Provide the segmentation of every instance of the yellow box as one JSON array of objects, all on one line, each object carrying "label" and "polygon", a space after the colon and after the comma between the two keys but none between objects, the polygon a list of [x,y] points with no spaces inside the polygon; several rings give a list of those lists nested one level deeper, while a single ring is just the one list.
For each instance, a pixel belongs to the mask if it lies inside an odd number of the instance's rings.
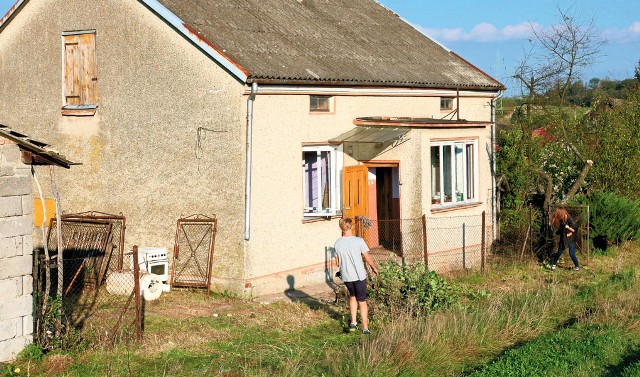
[{"label": "yellow box", "polygon": [[[34,201],[34,226],[40,227],[42,224],[44,213],[43,209],[42,202],[38,197]],[[46,226],[49,226],[51,219],[55,217],[55,199],[45,198],[44,200],[46,211],[47,218],[46,219]]]}]

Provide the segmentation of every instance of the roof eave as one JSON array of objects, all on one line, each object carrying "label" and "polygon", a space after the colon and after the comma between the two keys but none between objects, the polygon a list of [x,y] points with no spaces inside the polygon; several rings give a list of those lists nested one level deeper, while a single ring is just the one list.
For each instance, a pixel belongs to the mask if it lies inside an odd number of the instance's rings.
[{"label": "roof eave", "polygon": [[27,0],[17,0],[14,4],[6,13],[0,20],[0,33],[18,11],[22,6],[25,3],[29,1]]},{"label": "roof eave", "polygon": [[177,31],[207,54],[211,58],[218,63],[234,76],[238,80],[245,83],[250,74],[246,69],[223,53],[223,51],[203,37],[176,15],[157,0],[138,0],[141,2],[171,26]]},{"label": "roof eave", "polygon": [[502,84],[496,81],[496,85],[492,86],[438,83],[412,82],[398,82],[376,81],[356,80],[322,79],[315,79],[293,78],[289,79],[283,78],[271,78],[249,77],[246,82],[250,84],[254,82],[260,85],[295,85],[318,86],[347,86],[382,87],[380,88],[389,87],[420,88],[432,89],[463,90],[475,90],[495,92],[506,89]]}]

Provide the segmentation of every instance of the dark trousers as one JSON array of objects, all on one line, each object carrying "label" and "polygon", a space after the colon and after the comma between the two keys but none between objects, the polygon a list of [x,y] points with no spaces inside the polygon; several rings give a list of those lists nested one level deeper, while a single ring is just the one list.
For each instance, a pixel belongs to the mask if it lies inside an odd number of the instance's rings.
[{"label": "dark trousers", "polygon": [[[575,267],[579,267],[579,263],[577,258],[575,254],[576,244],[573,244],[569,246],[569,254],[573,262]],[[565,246],[561,241],[559,245],[558,251],[554,259],[552,265],[556,265],[562,254],[565,248]]]}]

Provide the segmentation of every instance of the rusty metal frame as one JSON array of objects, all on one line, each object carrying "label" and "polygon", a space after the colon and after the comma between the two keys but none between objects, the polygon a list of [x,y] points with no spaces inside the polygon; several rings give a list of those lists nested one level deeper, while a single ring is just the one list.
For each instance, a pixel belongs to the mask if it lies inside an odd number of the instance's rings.
[{"label": "rusty metal frame", "polygon": [[118,245],[118,251],[117,270],[123,270],[124,247],[126,226],[126,217],[121,214],[119,215],[110,214],[96,211],[85,211],[87,212],[82,212],[70,214],[63,214],[61,217],[62,220],[67,219],[77,219],[100,220],[105,220],[119,223],[121,229],[120,233],[120,237]]},{"label": "rusty metal frame", "polygon": [[[68,249],[91,250],[95,249],[106,253],[108,246],[113,224],[109,221],[92,219],[86,219],[67,217],[69,218],[61,217],[61,226],[72,223],[83,224],[106,225],[105,237],[104,240],[100,240],[100,243],[91,243],[94,239],[80,239],[78,243],[74,243],[73,240],[65,239],[64,230],[61,233],[63,250],[57,250],[57,242],[55,247],[50,247],[50,250],[56,250],[57,258],[62,258],[63,264],[65,259],[64,251]],[[96,289],[100,287],[105,276],[108,266],[103,257],[100,262],[99,269],[96,276]],[[56,218],[51,218],[46,241],[49,244],[51,240],[52,231],[57,228],[56,225],[57,221]],[[76,276],[84,266],[84,260],[75,274]],[[75,275],[66,291],[68,293],[70,286],[75,282]],[[57,232],[52,232],[57,236]]]},{"label": "rusty metal frame", "polygon": [[[199,214],[180,218],[177,220],[173,259],[171,271],[171,285],[181,287],[206,287],[208,292],[210,292],[215,241],[217,230],[217,219],[215,215],[212,217]],[[182,271],[187,267],[188,263],[192,260],[197,264],[198,270],[204,276],[205,274],[198,262],[196,252],[200,247],[208,234],[211,234],[209,246],[208,260],[206,268],[206,282],[186,282],[179,279]],[[183,227],[188,224],[200,224],[209,228],[197,242],[194,249],[194,243],[190,240],[187,232]],[[176,267],[180,258],[180,241],[184,237],[189,248],[189,255],[181,269],[176,272]]]}]

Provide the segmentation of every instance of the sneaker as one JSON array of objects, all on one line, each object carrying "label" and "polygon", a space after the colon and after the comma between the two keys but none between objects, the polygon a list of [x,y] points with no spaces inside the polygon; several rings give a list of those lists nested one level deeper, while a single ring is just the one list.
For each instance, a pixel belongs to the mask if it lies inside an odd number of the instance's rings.
[{"label": "sneaker", "polygon": [[361,332],[364,334],[371,334],[370,330],[366,329],[365,329]]},{"label": "sneaker", "polygon": [[574,271],[579,271],[581,268],[579,266],[575,266],[577,267],[574,267]]},{"label": "sneaker", "polygon": [[551,266],[551,269],[554,270],[556,269],[556,265],[555,264]]},{"label": "sneaker", "polygon": [[357,324],[355,323],[351,323],[349,326],[349,330],[350,332],[354,332],[357,328]]}]

